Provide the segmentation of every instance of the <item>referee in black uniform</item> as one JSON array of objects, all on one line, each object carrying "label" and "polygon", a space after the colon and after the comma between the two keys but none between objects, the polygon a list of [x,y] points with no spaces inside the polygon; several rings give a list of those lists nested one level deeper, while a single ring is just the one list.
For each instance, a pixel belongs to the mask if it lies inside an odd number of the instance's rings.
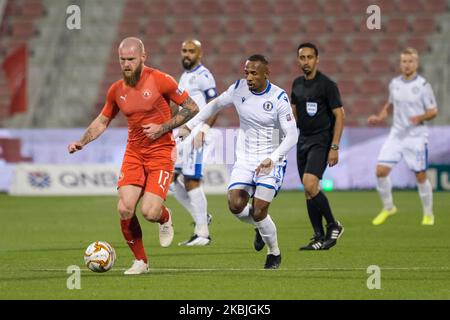
[{"label": "referee in black uniform", "polygon": [[[327,165],[331,167],[338,163],[339,145],[344,125],[344,113],[338,88],[335,82],[316,69],[319,59],[317,47],[311,43],[302,43],[297,50],[297,57],[299,65],[305,74],[295,79],[292,85],[291,103],[294,115],[297,121],[297,125],[300,131],[297,147],[297,164],[300,177],[304,186],[307,208],[310,220],[314,230],[314,235],[309,244],[299,250],[326,250],[334,246],[344,230],[343,226],[334,218],[327,197],[319,188],[319,184]],[[327,222],[326,235],[324,231],[322,221],[323,216]]]}]

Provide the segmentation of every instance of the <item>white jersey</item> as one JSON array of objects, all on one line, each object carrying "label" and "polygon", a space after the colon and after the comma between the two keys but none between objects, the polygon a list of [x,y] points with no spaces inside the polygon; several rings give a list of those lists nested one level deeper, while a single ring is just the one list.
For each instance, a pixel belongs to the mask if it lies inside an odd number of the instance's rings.
[{"label": "white jersey", "polygon": [[[240,127],[236,145],[236,156],[237,160],[236,164],[241,164],[245,166],[250,166],[254,168],[263,160],[269,157],[279,144],[283,134],[283,129],[289,126],[296,126],[288,96],[284,90],[273,84],[268,81],[267,89],[260,93],[253,92],[249,89],[245,79],[240,79],[217,98],[219,104],[223,106],[233,104],[235,107],[240,119]],[[279,163],[284,161],[284,156],[282,159],[278,159]]]},{"label": "white jersey", "polygon": [[184,72],[181,77],[179,81],[179,86],[182,90],[186,90],[190,96],[196,103],[200,109],[206,105],[207,101],[217,96],[217,92],[215,80],[210,71],[205,67],[201,63],[193,69]]},{"label": "white jersey", "polygon": [[417,75],[414,79],[407,81],[401,76],[392,79],[389,85],[389,101],[393,106],[394,113],[393,116],[393,125],[390,133],[399,137],[412,136],[427,136],[428,132],[424,124],[414,125],[408,120],[412,117],[423,114],[428,109],[432,109],[437,107],[436,101],[430,84],[421,76]]}]

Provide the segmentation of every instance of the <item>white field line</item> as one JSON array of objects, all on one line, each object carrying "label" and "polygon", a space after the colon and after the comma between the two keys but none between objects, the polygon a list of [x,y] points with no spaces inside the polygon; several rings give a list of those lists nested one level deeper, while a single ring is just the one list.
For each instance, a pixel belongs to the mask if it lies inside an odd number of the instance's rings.
[{"label": "white field line", "polygon": [[[251,268],[151,268],[149,273],[154,272],[226,272],[233,271],[244,272],[265,271],[265,269]],[[368,267],[355,267],[333,268],[316,267],[306,268],[280,268],[275,271],[366,271]],[[450,267],[380,267],[380,270],[405,271],[443,271],[447,270],[450,271]],[[38,269],[26,269],[29,271],[56,272],[66,272],[68,269],[58,268],[40,268]],[[127,270],[127,268],[114,268],[109,271],[112,272],[119,272]],[[81,271],[91,271],[86,268],[80,265]]]}]

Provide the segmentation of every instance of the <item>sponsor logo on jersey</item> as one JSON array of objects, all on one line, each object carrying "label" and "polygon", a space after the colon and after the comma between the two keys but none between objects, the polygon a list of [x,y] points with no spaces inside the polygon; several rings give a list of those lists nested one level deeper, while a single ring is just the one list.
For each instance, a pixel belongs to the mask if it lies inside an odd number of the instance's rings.
[{"label": "sponsor logo on jersey", "polygon": [[273,105],[272,102],[268,101],[266,101],[265,103],[264,101],[263,108],[266,111],[271,111],[273,109]]},{"label": "sponsor logo on jersey", "polygon": [[318,104],[315,102],[307,102],[306,105],[306,109],[307,113],[309,116],[313,116],[316,115],[318,107]]}]

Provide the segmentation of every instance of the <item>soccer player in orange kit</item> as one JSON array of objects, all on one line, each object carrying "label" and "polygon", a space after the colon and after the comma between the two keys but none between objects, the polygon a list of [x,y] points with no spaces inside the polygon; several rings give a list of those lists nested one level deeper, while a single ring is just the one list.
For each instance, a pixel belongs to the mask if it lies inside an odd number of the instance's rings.
[{"label": "soccer player in orange kit", "polygon": [[[141,210],[143,215],[146,220],[160,223],[159,237],[161,246],[168,247],[172,242],[174,234],[170,211],[163,204],[168,192],[168,188],[172,180],[176,153],[172,130],[188,121],[199,111],[198,107],[185,91],[180,90],[176,81],[169,75],[144,65],[146,54],[142,40],[131,37],[123,40],[118,49],[120,63],[123,75],[123,79],[116,81],[108,90],[106,102],[100,114],[89,126],[80,140],[69,144],[68,151],[73,153],[79,150],[102,134],[120,110],[128,119],[128,139],[118,184],[119,201],[118,210],[120,215],[122,232],[135,258],[132,266],[124,274],[140,274],[148,272],[148,261],[142,240],[142,231],[134,210],[142,197]],[[170,105],[170,100],[182,107],[180,111],[172,116]]]}]

